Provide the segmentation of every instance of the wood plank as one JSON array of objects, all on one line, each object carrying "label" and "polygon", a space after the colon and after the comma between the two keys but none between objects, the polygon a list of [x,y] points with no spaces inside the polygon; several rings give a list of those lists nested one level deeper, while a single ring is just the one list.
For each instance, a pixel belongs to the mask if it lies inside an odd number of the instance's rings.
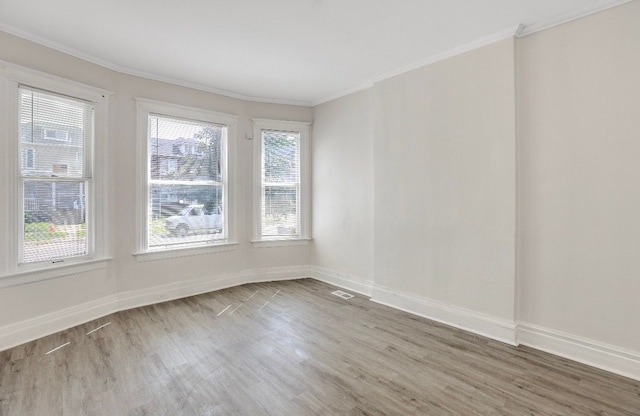
[{"label": "wood plank", "polygon": [[[121,312],[0,353],[0,416],[115,415],[417,415],[640,415],[640,383],[526,347],[516,348],[380,305],[358,295],[347,301],[330,294],[337,288],[311,279],[247,285]],[[45,354],[68,341],[67,346]]]}]

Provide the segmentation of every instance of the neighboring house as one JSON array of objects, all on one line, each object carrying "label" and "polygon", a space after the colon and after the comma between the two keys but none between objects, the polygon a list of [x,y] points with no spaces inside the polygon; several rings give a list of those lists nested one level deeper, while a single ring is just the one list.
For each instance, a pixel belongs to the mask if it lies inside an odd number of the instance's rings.
[{"label": "neighboring house", "polygon": [[211,188],[206,189],[191,185],[199,181],[215,181],[220,179],[220,169],[219,144],[207,146],[203,141],[191,138],[166,139],[160,138],[150,138],[150,171],[151,179],[157,183],[152,186],[151,193],[152,210],[155,218],[164,217],[174,215],[189,204],[208,203],[220,204],[221,198],[221,192],[211,193]]},{"label": "neighboring house", "polygon": [[81,128],[51,123],[21,123],[21,142],[23,146],[23,171],[26,176],[32,175],[77,176],[82,175],[82,152],[83,132]]},{"label": "neighboring house", "polygon": [[151,138],[151,146],[150,150],[151,158],[151,179],[182,179],[189,180],[206,179],[206,176],[199,178],[196,172],[189,168],[190,164],[195,165],[199,163],[192,163],[203,159],[205,154],[204,149],[202,149],[199,141],[195,139],[182,138],[174,139]]},{"label": "neighboring house", "polygon": [[[20,129],[22,148],[22,171],[24,176],[77,177],[82,176],[83,150],[83,132],[81,128],[53,123],[22,123]],[[26,181],[24,188],[24,202],[25,222],[59,222],[76,223],[82,221],[82,201],[84,201],[84,187],[77,182],[62,182]]]},{"label": "neighboring house", "polygon": [[[191,186],[181,186],[179,182],[189,182],[213,180],[219,178],[220,168],[218,153],[219,146],[205,146],[202,142],[192,138],[165,139],[151,138],[151,179],[167,181],[164,185],[153,187],[151,198],[155,217],[173,215],[191,203],[206,203],[220,201],[220,195],[197,189]],[[82,128],[52,123],[21,123],[22,167],[25,176],[36,175],[58,177],[82,176]],[[82,201],[84,201],[84,189],[76,182],[58,182],[26,181],[24,192],[24,202],[25,222],[37,222],[74,223],[82,220]]]}]

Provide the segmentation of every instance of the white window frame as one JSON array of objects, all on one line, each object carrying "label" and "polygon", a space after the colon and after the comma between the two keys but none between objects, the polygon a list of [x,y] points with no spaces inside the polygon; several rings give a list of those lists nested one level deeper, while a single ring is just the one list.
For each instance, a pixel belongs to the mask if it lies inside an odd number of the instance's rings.
[{"label": "white window frame", "polygon": [[[310,133],[311,123],[305,122],[253,118],[253,168],[254,172],[253,227],[253,237],[252,242],[255,247],[266,247],[283,246],[306,245],[311,239],[311,190],[310,171],[311,167],[310,148]],[[296,236],[265,236],[261,235],[262,227],[262,215],[261,211],[262,201],[262,132],[266,131],[278,131],[299,134],[300,145],[300,233]]]},{"label": "white window frame", "polygon": [[[0,218],[6,226],[0,234],[0,243],[3,248],[0,258],[0,288],[70,275],[106,267],[109,256],[107,185],[108,113],[109,97],[112,92],[6,62],[0,60],[0,157],[5,197],[0,203]],[[19,95],[18,90],[20,86],[32,88],[91,102],[94,107],[94,128],[93,143],[88,143],[87,161],[92,168],[91,181],[91,192],[87,192],[87,199],[90,210],[87,215],[88,254],[78,257],[30,263],[19,263],[21,248],[20,244],[24,225],[22,192],[19,186],[21,153],[18,116],[19,108]]]},{"label": "white window frame", "polygon": [[[235,157],[237,122],[237,116],[204,109],[185,106],[136,97],[137,109],[137,155],[136,178],[137,184],[136,207],[136,249],[134,255],[139,262],[149,261],[228,251],[234,249],[237,244],[236,240],[235,211]],[[227,126],[226,181],[223,189],[225,202],[224,221],[224,230],[227,238],[207,241],[184,246],[156,248],[150,249],[148,243],[149,175],[150,169],[149,158],[150,144],[148,138],[149,115],[160,115],[173,118],[223,125]]]}]

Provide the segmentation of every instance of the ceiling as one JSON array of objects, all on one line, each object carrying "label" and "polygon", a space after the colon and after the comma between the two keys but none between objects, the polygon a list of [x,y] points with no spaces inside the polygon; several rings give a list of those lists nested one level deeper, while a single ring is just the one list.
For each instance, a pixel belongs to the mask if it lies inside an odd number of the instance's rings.
[{"label": "ceiling", "polygon": [[527,33],[621,3],[629,0],[228,0],[0,0],[0,29],[122,72],[170,82],[249,100],[314,105],[359,89],[376,81],[457,51],[514,33],[520,23]]}]

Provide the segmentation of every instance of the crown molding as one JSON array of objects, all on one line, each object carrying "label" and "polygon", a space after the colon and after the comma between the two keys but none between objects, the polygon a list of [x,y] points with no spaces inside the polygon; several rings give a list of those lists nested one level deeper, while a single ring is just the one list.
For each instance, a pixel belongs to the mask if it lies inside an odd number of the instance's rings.
[{"label": "crown molding", "polygon": [[367,89],[373,87],[374,82],[370,81],[369,82],[361,84],[358,86],[344,90],[338,93],[332,94],[323,98],[314,101],[310,104],[313,107],[350,95]]},{"label": "crown molding", "polygon": [[584,6],[568,10],[563,13],[557,14],[535,22],[525,25],[520,33],[515,36],[519,37],[523,37],[575,20],[628,3],[635,0],[595,0]]},{"label": "crown molding", "polygon": [[432,64],[510,37],[520,38],[593,14],[628,3],[635,0],[592,0],[589,4],[524,25],[518,25],[437,54],[409,65],[401,67],[361,83],[357,86],[311,101],[277,99],[245,95],[196,83],[189,82],[172,77],[168,77],[116,64],[64,45],[0,22],[0,30],[10,34],[120,73],[175,85],[211,93],[245,101],[298,106],[312,107],[370,88],[376,83],[424,66]]},{"label": "crown molding", "polygon": [[521,24],[479,39],[441,53],[432,56],[428,58],[379,76],[361,84],[360,86],[348,89],[338,93],[333,94],[312,102],[312,106],[316,106],[354,93],[371,87],[376,83],[427,65],[429,65],[510,37],[521,38],[580,18],[616,7],[636,0],[594,0],[590,4],[564,12],[542,20],[528,24]]},{"label": "crown molding", "polygon": [[313,103],[305,101],[278,99],[274,99],[262,97],[249,96],[196,83],[193,83],[175,78],[160,75],[127,67],[110,62],[62,44],[0,22],[0,30],[12,35],[57,51],[111,70],[119,73],[188,88],[211,93],[245,101],[310,107]]},{"label": "crown molding", "polygon": [[312,102],[312,106],[316,106],[351,94],[371,87],[376,83],[437,62],[468,52],[505,39],[515,37],[522,29],[522,25],[517,25],[470,42],[431,56],[427,58],[386,73],[371,79],[357,87],[346,90],[323,98]]}]

